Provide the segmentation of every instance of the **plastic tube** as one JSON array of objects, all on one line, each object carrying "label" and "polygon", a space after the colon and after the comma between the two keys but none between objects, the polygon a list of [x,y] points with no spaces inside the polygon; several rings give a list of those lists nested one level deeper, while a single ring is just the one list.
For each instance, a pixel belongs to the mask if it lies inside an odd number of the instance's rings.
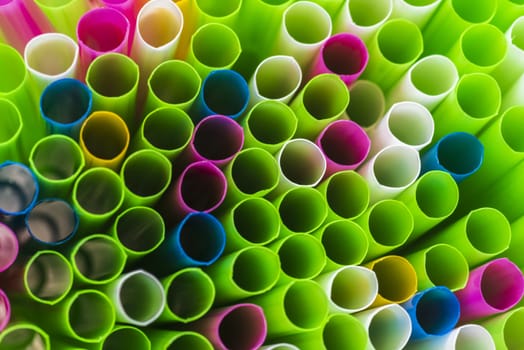
[{"label": "plastic tube", "polygon": [[496,12],[494,16],[490,22],[503,30],[507,30],[511,25],[515,21],[524,14],[524,3],[520,0],[503,0],[498,3]]},{"label": "plastic tube", "polygon": [[352,120],[356,122],[365,129],[369,129],[384,115],[385,109],[385,98],[382,89],[375,83],[371,81],[363,79],[356,80],[349,89],[351,100],[346,109],[345,114]]},{"label": "plastic tube", "polygon": [[194,0],[193,4],[197,17],[197,25],[204,25],[211,22],[214,23],[220,23],[226,25],[231,26],[235,23],[239,13],[240,8],[243,2],[242,0],[229,0],[221,2],[220,5],[214,1],[208,0]]},{"label": "plastic tube", "polygon": [[75,277],[81,284],[97,284],[99,285],[106,284],[118,278],[123,271],[126,263],[126,255],[124,250],[113,237],[103,234],[92,234],[75,243],[70,254],[70,259]]},{"label": "plastic tube", "polygon": [[21,135],[23,127],[22,117],[17,107],[10,101],[4,98],[0,98],[0,113],[3,117],[4,127],[0,133],[0,160],[9,160],[22,161],[26,155],[21,153],[19,144],[22,142]]},{"label": "plastic tube", "polygon": [[411,147],[404,145],[391,145],[385,147],[377,153],[360,167],[358,171],[369,183],[370,197],[370,203],[376,203],[377,201],[394,197],[412,185],[416,180],[421,170],[421,160],[418,151]]},{"label": "plastic tube", "polygon": [[522,298],[524,291],[524,278],[519,267],[506,258],[499,258],[490,261],[472,270],[465,288],[455,293],[460,303],[461,313],[460,322],[462,323],[501,313],[509,310],[515,306]]},{"label": "plastic tube", "polygon": [[298,350],[299,348],[292,344],[284,343],[275,343],[277,344],[265,345],[260,348],[262,350]]},{"label": "plastic tube", "polygon": [[485,327],[487,331],[492,335],[496,348],[518,349],[519,347],[523,346],[523,341],[520,335],[521,326],[524,321],[524,307],[520,306],[505,312],[499,315],[480,322],[481,326]]},{"label": "plastic tube", "polygon": [[9,161],[5,161],[0,164],[0,214],[7,216],[13,216],[24,215],[32,209],[36,202],[39,192],[39,184],[34,174],[28,167],[21,163]]},{"label": "plastic tube", "polygon": [[138,350],[151,350],[151,342],[146,334],[140,329],[136,327],[127,325],[116,325],[112,330],[105,338],[100,345],[101,349],[112,348],[121,346],[128,347],[132,347]]},{"label": "plastic tube", "polygon": [[390,90],[387,97],[388,104],[404,101],[413,101],[421,104],[431,111],[436,108],[441,101],[453,91],[459,79],[459,75],[456,66],[448,57],[437,54],[422,57],[412,65],[404,75]]},{"label": "plastic tube", "polygon": [[290,107],[283,102],[267,100],[256,103],[250,110],[240,123],[244,129],[244,148],[253,147],[262,148],[273,154],[279,150],[285,142],[291,140],[296,131],[297,125],[297,119],[293,111]]},{"label": "plastic tube", "polygon": [[[524,35],[524,18],[521,15],[512,22],[510,26],[505,32],[505,39],[507,42],[507,52],[505,56],[498,66],[493,69],[490,73],[497,81],[502,92],[505,92],[513,85],[524,72],[524,66],[521,60],[524,53],[524,43],[522,42]],[[512,2],[508,0],[499,2],[499,9],[504,6]],[[520,6],[524,11],[524,4],[514,6]],[[522,14],[524,17],[524,12]]]},{"label": "plastic tube", "polygon": [[421,29],[430,21],[433,14],[440,5],[443,0],[393,0],[393,9],[391,15],[392,18],[397,18],[399,17],[408,19],[414,22]]},{"label": "plastic tube", "polygon": [[10,268],[17,258],[19,254],[19,243],[18,238],[13,230],[7,225],[2,223],[0,226],[0,231],[1,253],[2,251],[0,262],[0,272],[6,271]]},{"label": "plastic tube", "polygon": [[315,139],[324,127],[335,120],[340,118],[348,106],[350,101],[350,97],[348,89],[341,79],[337,75],[330,73],[324,73],[316,76],[309,80],[293,100],[290,105],[297,117],[298,121],[295,137],[302,137],[310,139]]},{"label": "plastic tube", "polygon": [[89,10],[89,3],[83,0],[35,0],[35,3],[49,21],[56,32],[63,33],[74,39],[76,31],[76,24],[82,15]]},{"label": "plastic tube", "polygon": [[43,91],[40,97],[40,113],[44,120],[47,126],[48,133],[57,133],[64,134],[78,140],[80,128],[87,118],[91,113],[93,106],[93,96],[90,88],[78,80],[70,78],[63,78],[55,81],[48,85]]},{"label": "plastic tube", "polygon": [[106,167],[116,171],[120,166],[123,161],[130,142],[130,132],[124,120],[118,115],[112,112],[106,111],[95,111],[89,115],[80,128],[79,143],[86,160],[86,166],[91,167]]},{"label": "plastic tube", "polygon": [[426,339],[422,339],[417,341],[409,342],[406,349],[413,350],[417,349],[434,350],[449,350],[453,349],[460,350],[470,349],[472,348],[482,350],[495,350],[496,348],[493,339],[483,326],[475,324],[466,324],[457,327],[445,335],[430,337]]},{"label": "plastic tube", "polygon": [[158,320],[160,323],[169,322],[178,322],[187,323],[195,321],[204,316],[211,308],[214,302],[216,293],[213,281],[207,274],[199,268],[190,267],[184,268],[162,279],[166,298],[164,310]]},{"label": "plastic tube", "polygon": [[29,322],[11,322],[0,334],[0,346],[10,348],[19,349],[28,346],[34,347],[35,349],[50,350],[50,342],[49,335],[39,327]]},{"label": "plastic tube", "polygon": [[356,34],[363,40],[367,42],[384,23],[390,18],[393,8],[392,0],[381,0],[374,4],[360,0],[345,0],[343,6],[339,9],[338,13],[334,19],[334,24],[335,32],[350,32]]},{"label": "plastic tube", "polygon": [[153,349],[160,349],[179,348],[199,350],[213,350],[213,346],[206,337],[199,333],[190,331],[181,331],[161,330],[149,328],[146,332],[151,341]]}]

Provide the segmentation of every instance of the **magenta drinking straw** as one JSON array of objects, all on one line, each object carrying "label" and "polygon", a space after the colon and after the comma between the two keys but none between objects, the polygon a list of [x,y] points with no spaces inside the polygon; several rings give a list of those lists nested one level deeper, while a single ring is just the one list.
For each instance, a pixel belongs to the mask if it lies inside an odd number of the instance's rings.
[{"label": "magenta drinking straw", "polygon": [[317,138],[316,143],[325,155],[327,168],[324,176],[327,177],[336,172],[347,170],[354,170],[366,159],[369,153],[371,145],[370,139],[362,127],[353,121],[349,120],[338,120],[331,123],[323,129]]},{"label": "magenta drinking straw", "polygon": [[13,264],[17,257],[19,252],[19,242],[17,237],[10,227],[5,224],[0,223],[0,273],[6,270]]},{"label": "magenta drinking straw", "polygon": [[4,330],[9,323],[11,318],[11,307],[10,302],[8,297],[4,291],[0,289],[0,332]]},{"label": "magenta drinking straw", "polygon": [[524,279],[523,274],[519,267],[507,258],[497,258],[470,271],[469,278],[465,288],[455,292],[460,304],[461,314],[459,323],[465,323],[504,312],[515,306],[522,298],[524,294]]},{"label": "magenta drinking straw", "polygon": [[333,73],[338,75],[347,86],[350,86],[354,81],[358,79],[366,67],[369,57],[368,51],[363,41],[356,35],[349,32],[344,32],[332,36],[325,41],[312,65],[310,77],[325,73]]}]

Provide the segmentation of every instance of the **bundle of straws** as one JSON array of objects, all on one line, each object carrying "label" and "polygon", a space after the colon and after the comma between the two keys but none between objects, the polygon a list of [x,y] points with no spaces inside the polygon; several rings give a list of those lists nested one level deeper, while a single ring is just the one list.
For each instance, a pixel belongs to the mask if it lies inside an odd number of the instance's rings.
[{"label": "bundle of straws", "polygon": [[120,349],[265,350],[328,349],[524,349],[524,253],[524,0],[0,0],[0,350]]}]

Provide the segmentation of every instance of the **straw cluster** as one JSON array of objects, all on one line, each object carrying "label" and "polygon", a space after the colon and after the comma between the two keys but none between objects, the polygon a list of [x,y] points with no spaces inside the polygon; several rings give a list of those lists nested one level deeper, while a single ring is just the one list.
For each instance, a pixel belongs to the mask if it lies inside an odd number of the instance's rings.
[{"label": "straw cluster", "polygon": [[524,187],[521,180],[524,167],[524,3],[516,0],[50,0],[0,0],[0,258],[0,349],[288,349],[522,349],[524,270]]}]

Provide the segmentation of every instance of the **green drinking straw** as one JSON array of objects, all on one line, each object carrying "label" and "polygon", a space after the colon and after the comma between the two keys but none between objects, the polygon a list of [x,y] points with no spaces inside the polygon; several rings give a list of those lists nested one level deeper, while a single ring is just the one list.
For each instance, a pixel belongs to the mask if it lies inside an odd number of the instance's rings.
[{"label": "green drinking straw", "polygon": [[449,173],[442,171],[434,170],[426,173],[419,177],[415,183],[395,198],[407,205],[413,217],[414,223],[413,231],[407,241],[412,241],[418,238],[442,221],[451,215],[455,210],[458,204],[459,198],[459,189],[455,181]]},{"label": "green drinking straw", "polygon": [[124,348],[140,350],[151,350],[151,342],[145,332],[137,327],[126,325],[116,325],[100,344],[96,349],[101,350],[115,349]]},{"label": "green drinking straw", "polygon": [[216,289],[215,305],[222,305],[234,303],[248,297],[265,293],[274,287],[277,282],[280,275],[280,265],[279,256],[273,251],[266,247],[260,246],[250,246],[224,256],[204,270],[212,279]]},{"label": "green drinking straw", "polygon": [[470,0],[444,0],[423,30],[424,41],[425,45],[424,55],[435,53],[445,54],[453,45],[464,31],[473,24],[490,22],[494,17],[497,7],[497,1],[487,0],[479,0],[474,2],[474,7]]},{"label": "green drinking straw", "polygon": [[502,314],[490,318],[486,320],[481,321],[480,325],[484,327],[491,335],[495,343],[497,349],[519,349],[524,347],[524,340],[521,335],[522,331],[522,327],[524,324],[524,307],[521,306],[513,309]]},{"label": "green drinking straw", "polygon": [[188,55],[186,61],[193,66],[203,80],[212,70],[227,69],[231,69],[238,59],[242,51],[241,45],[237,35],[231,28],[223,24],[211,22],[200,27],[193,35],[191,39]]},{"label": "green drinking straw", "polygon": [[[524,71],[524,64],[522,61],[522,57],[524,53],[524,17],[518,17],[505,32],[505,38],[507,41],[508,49],[506,55],[500,64],[492,71],[490,73],[497,81],[501,89],[504,93],[511,87],[512,87]],[[522,6],[524,16],[524,2]]]},{"label": "green drinking straw", "polygon": [[165,301],[166,305],[162,313],[158,319],[157,323],[178,322],[185,323],[189,323],[197,320],[204,316],[212,307],[215,299],[216,291],[214,282],[209,275],[199,268],[189,267],[180,270],[162,279],[161,281],[164,288],[166,299]]},{"label": "green drinking straw", "polygon": [[77,142],[68,136],[59,134],[53,134],[40,139],[33,147],[29,155],[29,165],[38,180],[40,187],[40,193],[43,198],[52,197],[68,198],[71,190],[76,179],[84,169],[85,161],[83,154]]},{"label": "green drinking straw", "polygon": [[38,6],[45,16],[51,23],[54,29],[58,32],[67,34],[71,38],[76,39],[76,25],[83,14],[89,10],[89,4],[83,0],[35,0],[35,4]]},{"label": "green drinking straw", "polygon": [[345,114],[349,119],[354,121],[364,128],[369,129],[385,114],[385,98],[382,89],[375,83],[371,81],[363,79],[357,79],[349,88],[351,99],[351,101],[346,109]]},{"label": "green drinking straw", "polygon": [[12,102],[4,98],[0,98],[0,115],[2,115],[2,122],[3,126],[0,132],[0,158],[2,162],[7,160],[22,161],[24,155],[19,153],[21,139],[20,136],[23,126],[22,118],[18,109]]},{"label": "green drinking straw", "polygon": [[20,350],[24,349],[37,350],[50,350],[50,338],[47,332],[32,323],[26,322],[12,322],[0,333],[0,348],[7,350]]},{"label": "green drinking straw", "polygon": [[393,18],[402,17],[410,20],[414,22],[418,26],[422,29],[427,23],[431,18],[433,14],[440,5],[443,0],[399,0],[393,2],[393,10],[391,16]]},{"label": "green drinking straw", "polygon": [[213,350],[213,346],[206,337],[199,333],[190,331],[185,331],[163,330],[150,328],[145,330],[146,333],[151,340],[152,348],[160,350],[180,349],[203,350]]},{"label": "green drinking straw", "polygon": [[497,4],[497,9],[495,15],[490,22],[498,27],[503,31],[510,27],[512,23],[520,17],[524,15],[524,1],[520,0],[499,0]]},{"label": "green drinking straw", "polygon": [[95,58],[88,67],[85,80],[87,85],[91,90],[93,94],[93,110],[101,110],[110,111],[122,117],[130,130],[135,130],[135,106],[137,95],[139,79],[139,67],[133,60],[124,54],[116,53],[106,53]]},{"label": "green drinking straw", "polygon": [[366,44],[373,37],[378,29],[391,17],[394,1],[390,0],[376,0],[372,2],[365,0],[344,0],[342,6],[333,20],[336,33],[345,32],[350,32],[360,37]]},{"label": "green drinking straw", "polygon": [[469,274],[469,266],[467,261],[461,251],[451,245],[442,243],[438,243],[427,248],[422,249],[416,252],[405,255],[405,257],[413,266],[417,273],[417,279],[418,289],[422,290],[436,286],[445,286],[452,291],[456,291],[464,288],[468,280]]},{"label": "green drinking straw", "polygon": [[344,4],[344,0],[310,0],[313,2],[319,5],[327,11],[333,20],[340,10],[342,5]]},{"label": "green drinking straw", "polygon": [[392,87],[421,55],[423,51],[424,43],[422,35],[419,28],[411,21],[401,18],[389,20],[382,25],[371,39],[368,45],[369,55],[368,65],[361,76],[364,79],[372,80],[377,84],[385,91]]},{"label": "green drinking straw", "polygon": [[433,140],[438,140],[448,133],[452,132],[461,131],[476,134],[499,113],[501,102],[501,91],[495,79],[485,73],[469,73],[461,76],[455,88],[432,113],[435,123],[435,128]]},{"label": "green drinking straw", "polygon": [[523,236],[524,228],[524,216],[522,216],[517,219],[511,223],[512,237],[508,248],[502,255],[510,260],[522,269],[524,268],[524,256],[522,253],[522,249],[524,249],[524,234]]},{"label": "green drinking straw", "polygon": [[196,13],[197,21],[197,26],[202,26],[209,23],[218,23],[232,27],[233,27],[237,20],[243,1],[241,0],[229,0],[221,1],[220,3],[212,0],[193,0],[193,7]]}]

